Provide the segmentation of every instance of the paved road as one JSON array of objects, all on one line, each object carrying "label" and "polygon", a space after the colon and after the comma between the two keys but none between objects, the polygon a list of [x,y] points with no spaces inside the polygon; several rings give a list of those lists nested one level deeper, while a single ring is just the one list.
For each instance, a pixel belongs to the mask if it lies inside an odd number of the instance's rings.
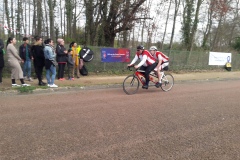
[{"label": "paved road", "polygon": [[129,96],[124,93],[121,88],[110,89],[88,90],[74,92],[41,94],[10,96],[0,96],[0,160],[16,159],[20,160],[24,159],[31,160],[114,160],[212,160],[236,160],[240,159],[240,97],[240,86],[239,81],[232,80],[230,81],[224,81],[193,83],[180,83],[175,85],[172,91],[168,92],[164,92],[153,87],[148,90],[141,90],[135,95]]}]

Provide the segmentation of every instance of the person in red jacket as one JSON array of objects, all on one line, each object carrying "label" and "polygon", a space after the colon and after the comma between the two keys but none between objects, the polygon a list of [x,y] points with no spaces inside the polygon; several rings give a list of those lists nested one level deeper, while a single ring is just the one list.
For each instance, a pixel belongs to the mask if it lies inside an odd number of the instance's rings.
[{"label": "person in red jacket", "polygon": [[[140,70],[144,70],[145,72],[144,77],[145,75],[146,83],[141,87],[144,89],[148,89],[149,81],[149,75],[152,70],[154,70],[154,69],[157,65],[155,58],[151,55],[149,51],[145,50],[143,46],[142,45],[138,45],[140,46],[137,46],[137,50],[136,54],[134,58],[130,64],[127,65],[130,66],[134,65],[134,67],[136,69],[140,67]],[[137,65],[135,65],[133,64],[139,59],[141,60],[139,64]]]},{"label": "person in red jacket", "polygon": [[162,76],[161,71],[166,68],[166,70],[167,70],[169,63],[169,57],[162,53],[163,52],[158,51],[156,46],[151,46],[149,50],[150,50],[151,55],[153,55],[153,56],[158,62],[157,66],[154,70],[156,71],[158,76],[158,81],[160,81],[156,83],[156,87],[159,88],[161,85],[161,80]]}]

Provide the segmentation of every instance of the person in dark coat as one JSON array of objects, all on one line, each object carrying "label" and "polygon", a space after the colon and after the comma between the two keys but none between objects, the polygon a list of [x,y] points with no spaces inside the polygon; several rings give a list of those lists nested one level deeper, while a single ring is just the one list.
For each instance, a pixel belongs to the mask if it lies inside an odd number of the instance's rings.
[{"label": "person in dark coat", "polygon": [[2,82],[2,73],[4,66],[4,53],[3,48],[4,50],[4,44],[2,39],[0,39],[0,85]]},{"label": "person in dark coat", "polygon": [[45,59],[43,50],[44,46],[43,45],[42,38],[38,36],[36,36],[35,39],[36,42],[35,43],[31,48],[32,53],[33,57],[34,66],[37,77],[39,82],[38,83],[39,86],[45,86],[46,84],[46,83],[42,81],[42,75],[43,69],[45,66]]},{"label": "person in dark coat", "polygon": [[64,40],[59,38],[57,41],[58,43],[56,47],[57,60],[58,64],[58,79],[61,80],[65,80],[64,75],[64,69],[67,62],[68,54],[68,53],[65,47],[64,46]]},{"label": "person in dark coat", "polygon": [[19,54],[23,61],[23,72],[24,78],[30,81],[32,81],[31,74],[31,63],[33,62],[31,62],[33,58],[32,55],[31,50],[31,46],[27,43],[29,43],[29,41],[27,37],[24,37],[23,39],[24,43],[19,47]]}]

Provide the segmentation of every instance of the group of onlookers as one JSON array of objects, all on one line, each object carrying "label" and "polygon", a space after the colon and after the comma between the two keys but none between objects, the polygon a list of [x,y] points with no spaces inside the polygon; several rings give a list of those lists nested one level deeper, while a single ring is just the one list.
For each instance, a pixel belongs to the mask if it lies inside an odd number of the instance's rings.
[{"label": "group of onlookers", "polygon": [[[54,48],[54,43],[52,39],[47,39],[43,42],[42,38],[36,35],[34,39],[35,41],[32,47],[29,43],[29,39],[26,37],[23,38],[23,44],[19,47],[19,51],[15,48],[16,43],[16,39],[11,37],[8,38],[6,48],[7,60],[11,70],[12,87],[19,86],[30,86],[30,84],[26,84],[23,80],[33,81],[31,75],[32,69],[31,67],[33,62],[34,69],[38,80],[38,85],[40,86],[59,87],[54,83],[56,75],[56,68],[58,68],[58,72],[57,77],[59,81],[65,80],[64,75],[65,66],[67,65],[68,69],[68,80],[74,80],[75,70],[77,74],[77,78],[80,78],[79,68],[83,65],[83,61],[79,57],[77,47],[77,43],[73,42],[70,45],[68,51],[64,46],[65,44],[63,39],[59,38],[57,42],[56,48]],[[0,39],[0,83],[2,83],[2,72],[4,65],[4,45],[3,40]],[[46,75],[47,83],[42,81],[43,77],[42,74],[45,66],[46,71]],[[22,85],[18,85],[15,80],[20,79]],[[22,67],[20,66],[22,62]]]}]

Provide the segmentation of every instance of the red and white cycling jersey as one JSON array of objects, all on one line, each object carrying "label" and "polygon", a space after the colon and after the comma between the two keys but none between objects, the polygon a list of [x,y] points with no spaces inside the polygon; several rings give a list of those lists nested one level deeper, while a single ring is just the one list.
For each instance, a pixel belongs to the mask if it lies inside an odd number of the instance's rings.
[{"label": "red and white cycling jersey", "polygon": [[162,63],[167,62],[169,61],[169,57],[162,53],[163,52],[157,51],[155,51],[157,52],[153,55],[155,59],[160,61],[161,59],[162,61]]},{"label": "red and white cycling jersey", "polygon": [[142,54],[144,59],[144,56],[147,56],[146,62],[147,64],[147,66],[149,66],[156,62],[156,59],[151,55],[149,51],[145,50],[144,50]]},{"label": "red and white cycling jersey", "polygon": [[156,62],[155,58],[151,55],[149,51],[145,50],[141,53],[143,54],[141,54],[138,52],[136,52],[136,54],[134,58],[130,64],[131,65],[133,65],[139,58],[141,62],[138,64],[139,67],[143,65],[144,66],[146,67]]}]

